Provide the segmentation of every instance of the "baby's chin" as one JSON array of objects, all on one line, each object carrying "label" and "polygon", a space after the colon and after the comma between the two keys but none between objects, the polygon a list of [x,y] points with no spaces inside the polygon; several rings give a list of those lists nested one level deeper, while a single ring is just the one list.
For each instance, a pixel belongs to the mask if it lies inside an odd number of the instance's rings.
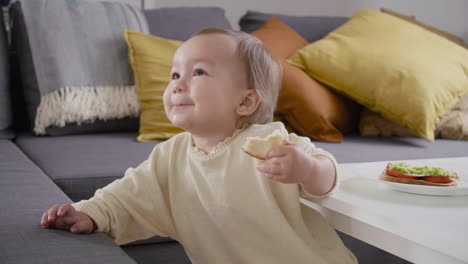
[{"label": "baby's chin", "polygon": [[170,118],[169,116],[169,121],[176,127],[184,130],[189,131],[189,127],[190,128],[188,120],[185,120],[187,119],[180,116],[171,116]]}]

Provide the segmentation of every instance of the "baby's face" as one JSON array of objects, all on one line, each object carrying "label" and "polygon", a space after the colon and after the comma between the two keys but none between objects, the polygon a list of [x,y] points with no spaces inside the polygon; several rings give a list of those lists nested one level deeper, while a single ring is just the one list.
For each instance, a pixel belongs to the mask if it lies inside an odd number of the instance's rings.
[{"label": "baby's face", "polygon": [[243,92],[248,89],[247,73],[245,67],[236,52],[236,41],[229,36],[221,34],[205,34],[193,37],[184,43],[177,51],[174,56],[170,82],[164,93],[164,104],[166,113],[170,121],[176,126],[193,133],[217,133],[223,130],[235,128],[237,117],[236,108],[242,100]]}]

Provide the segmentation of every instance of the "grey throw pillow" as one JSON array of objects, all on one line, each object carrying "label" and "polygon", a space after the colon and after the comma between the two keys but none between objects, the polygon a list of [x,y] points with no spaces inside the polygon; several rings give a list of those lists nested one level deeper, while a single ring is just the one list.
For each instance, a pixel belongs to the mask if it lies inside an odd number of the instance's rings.
[{"label": "grey throw pillow", "polygon": [[264,13],[253,11],[248,11],[240,18],[239,25],[241,30],[250,33],[260,28],[265,22],[269,18],[273,16],[278,17],[283,22],[291,27],[309,42],[313,42],[319,40],[338,27],[347,22],[349,18],[345,17],[319,16],[297,16],[269,13]]},{"label": "grey throw pillow", "polygon": [[147,20],[150,32],[152,34],[160,37],[184,41],[188,39],[191,35],[203,28],[210,27],[217,27],[231,29],[231,26],[225,15],[224,9],[216,7],[177,7],[173,8],[164,8],[143,10]]},{"label": "grey throw pillow", "polygon": [[122,3],[101,1],[65,0],[61,1],[47,0],[21,1],[15,4],[12,14],[15,22],[13,33],[16,52],[19,58],[26,106],[30,121],[34,121],[33,127],[36,134],[58,135],[93,132],[138,130],[139,105],[136,96],[131,68],[128,59],[128,52],[122,30],[127,29],[148,33],[147,21],[140,9],[134,6]]}]

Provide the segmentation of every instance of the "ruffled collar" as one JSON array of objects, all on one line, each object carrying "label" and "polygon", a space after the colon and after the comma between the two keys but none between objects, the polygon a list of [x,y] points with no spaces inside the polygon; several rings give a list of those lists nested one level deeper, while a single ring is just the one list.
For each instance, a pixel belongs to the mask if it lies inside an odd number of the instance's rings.
[{"label": "ruffled collar", "polygon": [[207,160],[212,158],[218,155],[226,149],[231,143],[231,142],[235,140],[240,133],[250,126],[250,124],[245,124],[242,128],[236,129],[230,137],[226,137],[223,141],[218,143],[211,151],[210,153],[207,153],[203,150],[202,150],[195,146],[195,144],[192,135],[190,135],[190,147],[189,147],[191,154],[197,158],[204,160]]}]

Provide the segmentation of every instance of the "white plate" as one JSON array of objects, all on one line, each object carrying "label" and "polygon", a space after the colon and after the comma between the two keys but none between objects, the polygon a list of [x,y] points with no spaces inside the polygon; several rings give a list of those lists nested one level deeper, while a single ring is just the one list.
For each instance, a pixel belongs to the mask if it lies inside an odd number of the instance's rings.
[{"label": "white plate", "polygon": [[458,186],[450,187],[446,187],[434,186],[422,185],[406,184],[386,181],[379,179],[380,182],[393,189],[398,191],[416,194],[426,195],[443,196],[453,196],[468,195],[468,182],[464,181],[459,181]]}]

